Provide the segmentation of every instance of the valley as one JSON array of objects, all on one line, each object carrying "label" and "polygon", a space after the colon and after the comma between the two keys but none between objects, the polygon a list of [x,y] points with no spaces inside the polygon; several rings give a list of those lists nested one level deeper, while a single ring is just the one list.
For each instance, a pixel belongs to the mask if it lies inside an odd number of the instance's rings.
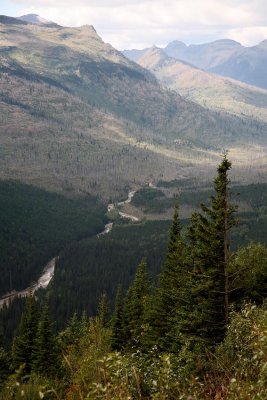
[{"label": "valley", "polygon": [[[228,148],[230,157],[237,165],[235,181],[263,181],[261,170],[265,170],[266,142],[266,121],[265,94],[254,89],[247,92],[238,86],[242,100],[233,100],[232,112],[228,96],[222,103],[230,105],[225,107],[215,104],[214,96],[204,95],[204,100],[196,104],[197,94],[191,97],[183,92],[181,96],[162,87],[150,72],[125,58],[121,53],[103,42],[92,27],[68,28],[57,26],[34,25],[11,18],[6,21],[3,17],[1,23],[0,57],[1,87],[0,130],[1,158],[1,179],[18,179],[45,189],[74,196],[78,193],[87,193],[100,196],[104,203],[114,199],[118,201],[126,195],[130,187],[142,187],[147,181],[171,180],[178,177],[187,179],[195,177],[196,181],[210,181],[211,172],[219,160],[223,150]],[[249,96],[258,100],[258,107],[248,102]],[[243,92],[248,94],[243,100]],[[210,107],[211,101],[216,106]]]},{"label": "valley", "polygon": [[[144,1],[58,2],[22,0],[4,0],[2,7],[16,17],[0,15],[0,400],[20,399],[69,400],[169,400],[173,399],[212,400],[266,400],[267,328],[267,45],[264,6],[259,3],[233,4],[190,1],[169,3]],[[44,11],[44,17],[37,14],[34,8]]]},{"label": "valley", "polygon": [[[234,166],[231,177],[234,186],[242,191],[253,182],[259,185],[266,184],[267,162],[267,93],[265,89],[222,77],[202,68],[177,59],[173,44],[165,49],[155,47],[136,53],[132,61],[101,39],[93,27],[88,25],[77,28],[68,28],[49,22],[43,23],[34,17],[34,21],[0,16],[0,172],[3,206],[11,211],[1,219],[9,231],[2,233],[2,275],[0,285],[2,295],[11,289],[22,290],[32,282],[37,282],[47,260],[60,255],[54,278],[46,292],[51,294],[51,308],[62,307],[62,319],[57,327],[64,323],[68,303],[68,318],[72,310],[86,308],[85,294],[71,306],[66,298],[70,295],[67,282],[75,282],[71,269],[91,270],[80,254],[86,253],[83,241],[90,243],[96,254],[109,252],[102,247],[114,245],[118,254],[111,250],[111,265],[119,271],[121,262],[117,256],[129,246],[138,259],[147,256],[154,240],[162,254],[153,255],[153,274],[157,271],[164,256],[164,247],[176,197],[179,197],[181,218],[186,221],[200,205],[191,199],[205,200],[211,188],[214,168],[220,161],[222,153],[226,150]],[[144,232],[151,229],[153,239],[143,237],[143,244],[126,240],[125,247],[119,251],[122,232]],[[113,299],[116,282],[114,277],[112,287],[104,283],[96,291],[93,287],[88,313],[95,313],[97,297],[106,290]],[[242,200],[240,204],[242,213],[259,212]],[[95,264],[106,274],[106,260],[101,257]],[[78,266],[68,252],[70,248],[76,254]],[[81,290],[86,292],[85,284],[77,277]],[[123,286],[127,286],[130,276],[122,278]],[[42,212],[42,223],[38,222],[38,212]],[[36,225],[44,230],[44,240]],[[132,270],[137,261],[129,261]],[[16,245],[13,252],[11,237]],[[68,216],[64,222],[63,209]],[[17,228],[17,234],[12,227],[13,223]],[[69,266],[68,257],[74,263]],[[31,208],[34,215],[28,216]]]}]

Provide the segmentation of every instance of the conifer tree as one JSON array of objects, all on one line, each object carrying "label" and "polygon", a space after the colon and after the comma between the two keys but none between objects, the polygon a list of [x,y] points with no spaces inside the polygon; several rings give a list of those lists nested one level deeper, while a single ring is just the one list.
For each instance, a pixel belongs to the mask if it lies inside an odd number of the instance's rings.
[{"label": "conifer tree", "polygon": [[33,358],[33,354],[35,338],[37,333],[38,319],[38,311],[36,302],[34,297],[31,296],[26,299],[26,306],[21,318],[18,335],[14,338],[12,350],[12,355],[13,363],[15,368],[19,367],[22,364],[24,364],[24,370],[27,374],[31,371]]},{"label": "conifer tree", "polygon": [[112,348],[115,350],[119,350],[123,348],[125,337],[124,338],[123,320],[124,316],[123,314],[123,310],[122,291],[121,286],[119,286],[116,295],[114,312],[111,320],[112,338]]},{"label": "conifer tree", "polygon": [[34,341],[34,345],[32,361],[32,369],[36,372],[40,373],[47,376],[51,376],[58,373],[58,348],[57,344],[56,339],[52,331],[52,324],[50,320],[49,313],[47,302],[43,307],[38,325],[36,336]]},{"label": "conifer tree", "polygon": [[228,322],[229,306],[229,231],[236,223],[235,213],[237,208],[229,203],[229,182],[228,173],[231,167],[226,155],[224,155],[223,159],[217,170],[218,174],[214,181],[215,196],[211,196],[211,207],[201,204],[202,212],[193,214],[189,231],[189,242],[190,262],[191,266],[188,270],[187,278],[184,286],[181,292],[182,304],[177,321],[178,329],[184,338],[190,337],[192,340],[201,341],[213,345],[222,340]]},{"label": "conifer tree", "polygon": [[152,342],[159,344],[160,348],[164,350],[175,350],[179,344],[177,341],[176,333],[176,329],[174,325],[174,320],[176,319],[177,311],[180,306],[180,289],[183,284],[185,274],[187,269],[186,262],[186,247],[181,235],[181,227],[179,217],[179,207],[177,203],[174,210],[173,221],[170,230],[166,258],[161,271],[159,279],[159,286],[156,292],[155,299],[151,316],[151,336]]},{"label": "conifer tree", "polygon": [[98,311],[97,315],[100,321],[101,324],[102,322],[103,327],[107,325],[109,312],[109,306],[108,299],[106,293],[103,293],[100,298],[98,305]]},{"label": "conifer tree", "polygon": [[77,315],[77,313],[74,313],[72,317],[68,322],[66,328],[61,332],[60,333],[58,338],[61,346],[62,350],[66,350],[69,347],[78,342],[83,332],[82,331],[82,323],[79,319]]},{"label": "conifer tree", "polygon": [[150,302],[151,288],[151,281],[146,270],[147,266],[145,261],[142,261],[137,268],[135,277],[133,283],[128,290],[125,303],[125,308],[124,329],[126,340],[130,345],[140,344],[142,341],[142,337],[146,329],[146,327]]},{"label": "conifer tree", "polygon": [[3,382],[8,376],[11,371],[10,365],[11,363],[11,359],[10,355],[3,346],[2,347],[0,343],[0,387]]}]

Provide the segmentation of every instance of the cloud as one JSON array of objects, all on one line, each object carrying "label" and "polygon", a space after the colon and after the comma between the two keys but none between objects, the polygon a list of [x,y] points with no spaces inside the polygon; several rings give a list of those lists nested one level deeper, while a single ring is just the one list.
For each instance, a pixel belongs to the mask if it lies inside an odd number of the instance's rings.
[{"label": "cloud", "polygon": [[21,14],[35,12],[43,17],[67,26],[77,26],[85,24],[93,24],[104,40],[109,42],[119,49],[147,46],[154,44],[161,45],[175,39],[198,43],[223,37],[229,37],[236,40],[240,38],[248,44],[253,44],[253,40],[262,40],[266,38],[266,29],[267,0],[169,0],[168,1],[160,0],[75,0],[56,0],[13,0],[17,5],[21,5]]}]

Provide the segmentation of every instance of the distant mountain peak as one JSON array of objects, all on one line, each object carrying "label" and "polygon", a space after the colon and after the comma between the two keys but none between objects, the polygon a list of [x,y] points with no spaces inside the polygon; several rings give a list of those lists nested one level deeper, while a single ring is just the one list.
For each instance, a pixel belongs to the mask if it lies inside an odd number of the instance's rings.
[{"label": "distant mountain peak", "polygon": [[139,60],[139,64],[146,68],[151,69],[157,69],[175,62],[177,61],[171,58],[165,53],[163,49],[155,46],[155,45],[145,51],[142,55]]},{"label": "distant mountain peak", "polygon": [[238,42],[232,39],[219,39],[213,42],[214,43],[226,44],[236,46],[240,46],[242,45]]},{"label": "distant mountain peak", "polygon": [[26,25],[27,25],[27,22],[22,20],[20,20],[17,18],[4,15],[0,15],[0,23],[8,25],[9,24]]},{"label": "distant mountain peak", "polygon": [[101,39],[93,25],[85,24],[87,25],[83,25],[77,28],[81,30],[84,32],[85,32],[96,35],[102,41],[102,37]]},{"label": "distant mountain peak", "polygon": [[37,14],[31,13],[33,14],[28,14],[18,17],[17,19],[33,24],[42,25],[48,25],[53,24],[55,23],[51,21],[43,18]]},{"label": "distant mountain peak", "polygon": [[186,44],[181,41],[177,40],[175,40],[171,42],[165,47],[172,48],[186,48],[187,46]]},{"label": "distant mountain peak", "polygon": [[260,42],[258,46],[260,48],[267,49],[267,40],[263,40],[265,41]]}]

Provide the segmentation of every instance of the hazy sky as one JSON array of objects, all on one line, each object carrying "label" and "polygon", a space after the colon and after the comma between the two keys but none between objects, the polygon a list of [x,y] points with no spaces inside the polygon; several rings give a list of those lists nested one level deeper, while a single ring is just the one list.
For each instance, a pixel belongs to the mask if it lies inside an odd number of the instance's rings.
[{"label": "hazy sky", "polygon": [[120,50],[128,48],[141,48],[150,46],[154,44],[162,46],[175,39],[181,40],[187,43],[201,43],[222,38],[230,38],[238,41],[245,45],[253,45],[267,38],[267,0],[149,0],[7,0],[0,0],[0,14],[15,16],[31,13],[36,13],[43,17],[63,25],[72,26],[78,26],[86,24],[93,25],[103,40],[110,43]]}]

